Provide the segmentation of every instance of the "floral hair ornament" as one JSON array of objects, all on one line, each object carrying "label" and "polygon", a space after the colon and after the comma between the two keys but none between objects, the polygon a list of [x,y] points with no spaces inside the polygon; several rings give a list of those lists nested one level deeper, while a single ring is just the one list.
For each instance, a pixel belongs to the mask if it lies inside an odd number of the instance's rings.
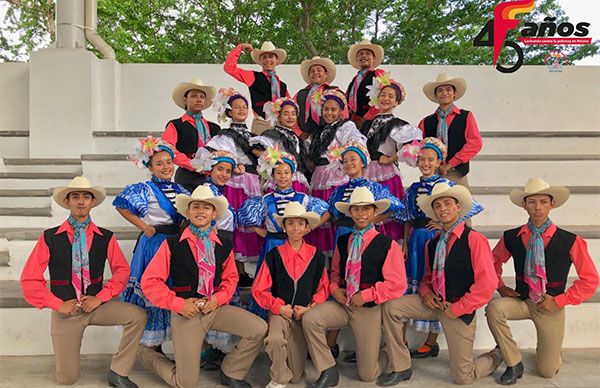
[{"label": "floral hair ornament", "polygon": [[232,109],[231,105],[233,101],[239,98],[243,100],[248,106],[248,100],[244,95],[230,87],[228,88],[220,88],[214,100],[213,104],[213,108],[217,113],[218,121],[222,123],[227,121],[229,118],[226,111]]},{"label": "floral hair ornament", "polygon": [[370,161],[370,155],[366,146],[362,143],[353,141],[346,144],[342,147],[341,152],[341,159],[348,151],[353,151],[358,154],[361,159],[363,163],[363,167],[366,168]]},{"label": "floral hair ornament", "polygon": [[128,156],[128,160],[132,161],[138,168],[147,168],[154,153],[164,151],[170,154],[171,158],[175,158],[174,154],[173,147],[168,143],[163,140],[150,135],[145,138],[139,139],[131,153]]},{"label": "floral hair ornament", "polygon": [[320,95],[319,102],[321,109],[327,100],[334,100],[339,104],[342,111],[342,116],[341,118],[345,119],[349,117],[348,105],[346,97],[344,93],[338,88],[332,88],[324,90]]},{"label": "floral hair ornament", "polygon": [[237,161],[235,155],[228,151],[222,150],[214,151],[210,151],[205,148],[200,148],[194,157],[190,162],[197,172],[203,173],[208,172],[212,170],[213,166],[221,162],[226,162],[232,164],[232,171],[236,166]]},{"label": "floral hair ornament", "polygon": [[264,180],[268,180],[271,178],[274,168],[281,163],[285,163],[290,166],[292,174],[294,174],[296,170],[296,160],[294,156],[282,150],[278,143],[273,147],[268,147],[258,160],[257,172]]},{"label": "floral hair ornament", "polygon": [[447,147],[440,139],[433,137],[428,137],[423,139],[420,143],[420,150],[419,155],[422,155],[422,150],[427,148],[432,149],[435,151],[441,161],[445,160],[447,156]]},{"label": "floral hair ornament", "polygon": [[405,100],[406,96],[406,92],[403,85],[395,80],[391,79],[389,72],[380,71],[382,72],[377,73],[373,80],[372,84],[366,87],[370,90],[367,94],[370,100],[369,105],[379,109],[379,97],[382,90],[386,87],[390,87],[394,89],[397,96],[400,96],[399,103],[401,103]]},{"label": "floral hair ornament", "polygon": [[419,157],[421,149],[421,145],[420,140],[416,139],[411,142],[405,144],[398,150],[397,154],[398,162],[403,162],[412,167],[416,167],[417,165],[418,155]]},{"label": "floral hair ornament", "polygon": [[269,101],[264,104],[263,109],[265,116],[266,120],[270,122],[273,125],[275,125],[278,119],[279,115],[281,111],[285,105],[289,105],[293,106],[297,113],[299,112],[299,107],[293,99],[286,97],[281,97],[273,102]]}]

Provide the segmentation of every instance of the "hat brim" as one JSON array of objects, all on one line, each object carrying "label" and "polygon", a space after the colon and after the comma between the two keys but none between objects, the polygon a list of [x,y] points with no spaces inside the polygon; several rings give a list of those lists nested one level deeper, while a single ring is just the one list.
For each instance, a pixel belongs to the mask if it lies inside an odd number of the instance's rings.
[{"label": "hat brim", "polygon": [[371,205],[376,207],[376,214],[380,214],[384,212],[388,209],[390,205],[390,201],[386,199],[382,199],[384,200],[380,200],[372,202],[357,202],[353,203],[343,202],[336,202],[335,205],[336,209],[348,216],[351,216],[350,211],[351,206],[366,206]]},{"label": "hat brim", "polygon": [[349,63],[356,69],[360,69],[356,56],[359,51],[363,49],[367,49],[371,50],[374,54],[374,62],[373,67],[376,68],[383,62],[384,50],[382,46],[375,44],[356,44],[351,46],[349,50],[347,55]]},{"label": "hat brim", "polygon": [[563,205],[568,199],[570,195],[570,191],[567,187],[561,186],[551,186],[551,187],[536,192],[530,193],[524,191],[519,189],[514,189],[509,193],[509,197],[512,202],[519,207],[524,208],[524,201],[526,197],[534,195],[548,195],[552,197],[554,202],[554,208],[557,208]]},{"label": "hat brim", "polygon": [[60,187],[56,187],[53,191],[53,198],[56,203],[60,206],[66,209],[70,208],[63,202],[67,197],[69,193],[76,192],[90,192],[94,197],[96,204],[92,207],[96,207],[99,205],[105,200],[106,196],[106,190],[101,187],[89,187],[83,188],[67,187],[64,186]]},{"label": "hat brim", "polygon": [[456,77],[450,79],[446,81],[438,82],[430,82],[426,83],[423,87],[423,92],[426,96],[430,100],[435,103],[439,103],[435,95],[435,90],[438,86],[443,85],[452,85],[456,89],[455,94],[455,101],[461,98],[465,94],[467,85],[466,81],[462,78]]},{"label": "hat brim", "polygon": [[204,202],[212,204],[214,206],[217,213],[217,219],[221,219],[226,213],[228,209],[228,203],[225,197],[220,196],[209,198],[204,199],[198,198],[194,198],[190,196],[183,194],[178,194],[176,197],[176,208],[178,212],[182,215],[187,216],[188,207],[191,202]]},{"label": "hat brim", "polygon": [[272,53],[276,55],[277,57],[277,65],[278,65],[282,64],[285,60],[287,56],[286,50],[277,48],[276,49],[270,50],[253,49],[251,52],[251,56],[255,63],[261,65],[260,58],[262,54],[267,53]]},{"label": "hat brim", "polygon": [[214,87],[205,85],[199,85],[195,83],[189,82],[180,82],[174,89],[172,94],[172,98],[176,105],[182,109],[186,109],[185,94],[187,92],[194,89],[201,90],[205,93],[208,102],[203,110],[207,109],[211,106],[216,95],[216,90]]},{"label": "hat brim", "polygon": [[320,217],[317,213],[313,212],[307,212],[297,215],[283,216],[273,215],[278,224],[283,228],[285,219],[294,218],[298,218],[305,219],[308,223],[309,229],[314,229],[318,225],[320,221]]},{"label": "hat brim", "polygon": [[464,216],[472,209],[472,197],[469,191],[466,187],[460,185],[456,185],[443,192],[432,195],[422,196],[417,197],[417,203],[420,209],[425,213],[427,217],[437,221],[437,219],[432,207],[433,202],[437,199],[445,197],[450,197],[457,200],[461,208],[458,214],[459,219]]},{"label": "hat brim", "polygon": [[309,74],[310,69],[312,66],[319,65],[326,69],[327,75],[325,82],[331,84],[334,80],[336,76],[336,67],[334,63],[331,59],[327,58],[320,58],[316,59],[312,59],[304,60],[301,64],[300,71],[304,81],[308,84],[312,84]]}]

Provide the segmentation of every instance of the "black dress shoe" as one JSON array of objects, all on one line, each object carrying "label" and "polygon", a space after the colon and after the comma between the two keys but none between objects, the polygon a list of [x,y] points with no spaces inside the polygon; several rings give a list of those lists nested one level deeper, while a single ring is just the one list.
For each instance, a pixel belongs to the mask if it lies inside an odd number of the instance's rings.
[{"label": "black dress shoe", "polygon": [[426,358],[429,357],[437,357],[439,353],[440,349],[439,350],[439,346],[436,342],[434,345],[430,345],[426,343],[424,345],[419,348],[412,351],[410,353],[411,358],[420,359]]},{"label": "black dress shoe", "polygon": [[344,361],[348,363],[356,363],[356,352],[351,352],[345,357]]},{"label": "black dress shoe", "polygon": [[334,345],[336,346],[330,347],[330,349],[331,353],[334,359],[337,359],[338,355],[339,357],[340,349],[338,344]]},{"label": "black dress shoe", "polygon": [[240,380],[232,378],[224,374],[222,370],[221,369],[219,376],[219,380],[222,385],[237,388],[250,388],[252,387],[248,382],[244,380]]},{"label": "black dress shoe", "polygon": [[398,384],[403,381],[409,380],[412,375],[412,370],[413,369],[409,368],[405,370],[398,372],[394,372],[387,374],[381,375],[378,379],[376,383],[379,386],[393,386]]},{"label": "black dress shoe", "polygon": [[251,288],[254,278],[245,272],[239,276],[238,285],[241,288]]},{"label": "black dress shoe", "polygon": [[505,372],[502,375],[500,379],[500,384],[505,385],[511,385],[516,384],[517,380],[523,376],[524,368],[523,363],[519,362],[518,364],[512,367],[507,367]]},{"label": "black dress shoe", "polygon": [[107,382],[110,387],[125,388],[138,388],[138,386],[134,383],[126,376],[122,376],[118,374],[111,369],[110,369],[107,375]]},{"label": "black dress shoe", "polygon": [[320,376],[317,381],[313,384],[308,387],[310,388],[319,388],[336,387],[339,382],[339,374],[335,365],[321,372]]}]

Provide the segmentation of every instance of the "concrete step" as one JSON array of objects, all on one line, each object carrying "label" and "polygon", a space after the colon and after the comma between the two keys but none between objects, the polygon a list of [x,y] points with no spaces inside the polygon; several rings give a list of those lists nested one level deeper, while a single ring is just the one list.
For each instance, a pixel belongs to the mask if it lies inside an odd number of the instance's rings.
[{"label": "concrete step", "polygon": [[0,200],[3,208],[8,208],[31,207],[46,207],[50,208],[50,203],[51,199],[47,192],[46,195],[37,197],[33,196],[24,196],[20,197],[16,196],[4,196],[0,194]]},{"label": "concrete step", "polygon": [[93,131],[94,145],[94,152],[100,154],[128,154],[136,143],[137,139],[152,135],[156,137],[162,137],[162,131],[151,131],[147,132],[143,131]]},{"label": "concrete step", "polygon": [[[516,206],[510,201],[508,195],[502,194],[475,194],[476,199],[484,206],[484,211],[475,217],[477,224],[484,225],[520,223],[526,223],[528,218],[527,214],[524,209]],[[569,199],[566,205],[552,210],[551,217],[554,222],[559,225],[565,224],[576,225],[597,225],[600,220],[600,206],[590,206],[595,203],[599,203],[600,195],[596,194],[572,194]]]},{"label": "concrete step", "polygon": [[13,217],[11,216],[28,217],[49,217],[53,214],[51,208],[48,204],[48,206],[38,207],[0,207],[0,216],[6,216]]},{"label": "concrete step", "polygon": [[65,186],[70,182],[72,178],[80,174],[65,173],[61,174],[53,173],[35,173],[30,175],[25,173],[12,173],[8,176],[3,176],[4,174],[0,173],[0,190],[13,190],[17,189],[30,190],[47,190],[50,188],[61,186]]},{"label": "concrete step", "polygon": [[81,174],[81,163],[80,159],[40,159],[18,158],[4,158],[5,172],[12,173],[64,173]]},{"label": "concrete step", "polygon": [[518,136],[511,137],[483,138],[483,147],[479,155],[525,154],[534,155],[542,154],[565,155],[575,153],[583,155],[590,155],[597,154],[600,147],[600,138],[596,137],[549,137],[545,138],[533,137],[522,137]]},{"label": "concrete step", "polygon": [[13,131],[10,130],[6,131],[0,131],[0,155],[4,158],[27,158],[29,155],[29,131]]}]

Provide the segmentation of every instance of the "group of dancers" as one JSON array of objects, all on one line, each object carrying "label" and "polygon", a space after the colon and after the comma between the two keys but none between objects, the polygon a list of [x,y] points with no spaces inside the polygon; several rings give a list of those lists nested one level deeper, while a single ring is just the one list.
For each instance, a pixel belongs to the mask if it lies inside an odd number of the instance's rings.
[{"label": "group of dancers", "polygon": [[[569,189],[550,186],[540,178],[531,178],[523,190],[512,190],[510,200],[529,214],[528,224],[506,232],[493,250],[483,235],[471,228],[470,219],[484,209],[468,190],[469,161],[481,150],[481,139],[473,114],[454,105],[466,90],[466,81],[443,73],[423,86],[424,95],[439,106],[416,127],[392,114],[407,96],[403,86],[378,67],[383,59],[383,47],[364,41],[349,48],[348,60],[358,71],[345,92],[332,85],[336,72],[332,60],[316,57],[301,63],[301,72],[308,85],[292,98],[274,69],[285,60],[285,52],[266,41],[260,49],[241,43],[229,55],[223,69],[249,88],[250,98],[231,88],[217,89],[198,80],[178,84],[173,91],[173,101],[186,112],[168,123],[161,139],[149,136],[137,142],[129,159],[152,175],[150,180],[126,186],[112,201],[117,211],[140,231],[129,267],[112,232],[91,222],[90,211],[107,197],[105,190],[80,177],[54,191],[54,201],[71,211],[67,222],[43,232],[23,270],[21,280],[24,298],[35,307],[52,309],[51,329],[58,383],[73,384],[79,377],[79,356],[82,334],[87,325],[122,325],[124,329],[118,353],[113,358],[107,379],[110,386],[137,387],[128,377],[136,358],[173,387],[195,387],[202,370],[220,370],[219,381],[226,386],[247,387],[246,375],[263,344],[271,360],[269,388],[280,388],[303,379],[308,354],[320,375],[311,387],[337,386],[337,332],[349,325],[355,340],[354,360],[360,380],[391,387],[412,377],[411,359],[438,356],[437,333],[446,333],[452,378],[458,384],[468,384],[493,372],[503,361],[507,367],[499,382],[509,386],[523,375],[523,363],[506,321],[514,319],[533,319],[538,333],[538,373],[550,378],[560,369],[565,306],[589,299],[598,287],[598,275],[583,239],[552,224],[548,212],[566,202]],[[486,306],[487,321],[498,347],[473,359],[477,309]],[[408,351],[406,324],[429,334],[426,342]],[[517,288],[506,287],[502,280],[502,266],[513,256]],[[422,176],[405,191],[399,168],[417,167]],[[241,52],[248,52],[263,71],[242,70],[236,65]],[[205,119],[202,112],[213,106],[226,129]],[[163,353],[162,343],[173,340],[174,361]],[[566,287],[571,263],[576,267],[578,280]],[[383,342],[387,361],[380,370],[379,349]],[[103,279],[106,260],[113,274],[109,281]],[[51,289],[47,289],[44,271],[49,268]],[[250,263],[256,263],[255,277],[248,273]],[[245,125],[251,111],[254,116],[250,127]],[[502,298],[491,299],[496,290]]]}]

